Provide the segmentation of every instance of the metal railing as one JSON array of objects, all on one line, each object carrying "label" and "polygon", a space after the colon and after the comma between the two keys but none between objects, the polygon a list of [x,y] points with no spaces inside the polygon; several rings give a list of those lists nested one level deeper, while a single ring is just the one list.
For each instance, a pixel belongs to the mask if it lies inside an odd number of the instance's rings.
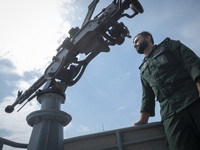
[{"label": "metal railing", "polygon": [[22,148],[26,149],[28,146],[28,144],[13,142],[15,141],[8,140],[4,138],[0,137],[0,150],[3,150],[3,146],[5,145],[17,148]]},{"label": "metal railing", "polygon": [[143,125],[135,126],[119,129],[97,133],[86,135],[70,138],[64,140],[64,149],[67,150],[75,150],[73,149],[80,150],[124,150],[128,149],[141,150],[160,150],[160,149],[164,150],[168,150],[167,146],[164,131],[161,122],[154,122]]}]

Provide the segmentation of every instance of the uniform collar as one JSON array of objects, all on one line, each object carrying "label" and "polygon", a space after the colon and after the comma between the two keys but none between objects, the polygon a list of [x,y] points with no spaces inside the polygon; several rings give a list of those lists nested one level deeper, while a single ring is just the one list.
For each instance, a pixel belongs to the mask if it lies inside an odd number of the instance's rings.
[{"label": "uniform collar", "polygon": [[147,57],[145,56],[143,60],[144,61],[146,61],[149,57],[150,59],[151,55],[154,55],[152,54],[156,51],[154,50],[159,46],[155,45],[154,45],[152,50]]}]

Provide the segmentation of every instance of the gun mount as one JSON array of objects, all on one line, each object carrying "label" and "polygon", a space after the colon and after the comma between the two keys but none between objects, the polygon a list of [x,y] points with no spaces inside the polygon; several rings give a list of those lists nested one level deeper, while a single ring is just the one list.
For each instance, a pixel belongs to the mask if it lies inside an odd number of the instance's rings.
[{"label": "gun mount", "polygon": [[[48,89],[58,89],[64,92],[68,86],[72,86],[80,79],[84,72],[89,62],[94,58],[101,52],[109,52],[110,49],[109,46],[119,45],[123,44],[126,37],[130,38],[129,30],[124,24],[123,22],[118,22],[120,18],[124,17],[131,18],[135,16],[139,13],[143,13],[143,9],[140,3],[136,0],[115,0],[92,19],[91,18],[97,4],[100,0],[94,0],[88,7],[88,12],[82,25],[81,28],[73,28],[69,31],[69,35],[57,49],[57,55],[53,57],[52,63],[47,67],[43,75],[27,90],[23,94],[22,90],[18,92],[18,96],[14,103],[6,107],[5,110],[8,114],[9,113],[13,112],[14,108],[17,104],[22,104],[25,100],[26,102],[25,104],[31,100],[40,93],[40,87],[44,84],[43,90]],[[79,60],[78,57],[79,54],[85,54],[85,60]],[[128,9],[133,9],[133,14],[128,14],[124,12]]]}]

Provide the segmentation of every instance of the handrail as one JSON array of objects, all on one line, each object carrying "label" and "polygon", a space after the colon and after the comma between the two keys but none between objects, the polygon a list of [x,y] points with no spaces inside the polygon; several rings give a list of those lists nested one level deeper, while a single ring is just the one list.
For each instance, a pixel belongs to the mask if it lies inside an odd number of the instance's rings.
[{"label": "handrail", "polygon": [[0,150],[4,149],[3,148],[3,146],[4,144],[12,147],[19,148],[27,148],[28,146],[28,144],[13,142],[15,141],[11,141],[4,138],[0,137]]}]

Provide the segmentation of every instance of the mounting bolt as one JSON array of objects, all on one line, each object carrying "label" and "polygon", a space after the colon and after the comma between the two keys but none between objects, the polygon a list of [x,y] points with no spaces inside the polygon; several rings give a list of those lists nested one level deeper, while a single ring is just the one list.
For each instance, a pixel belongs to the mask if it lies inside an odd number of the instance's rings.
[{"label": "mounting bolt", "polygon": [[58,58],[55,56],[54,55],[52,59],[54,62],[58,61]]}]

